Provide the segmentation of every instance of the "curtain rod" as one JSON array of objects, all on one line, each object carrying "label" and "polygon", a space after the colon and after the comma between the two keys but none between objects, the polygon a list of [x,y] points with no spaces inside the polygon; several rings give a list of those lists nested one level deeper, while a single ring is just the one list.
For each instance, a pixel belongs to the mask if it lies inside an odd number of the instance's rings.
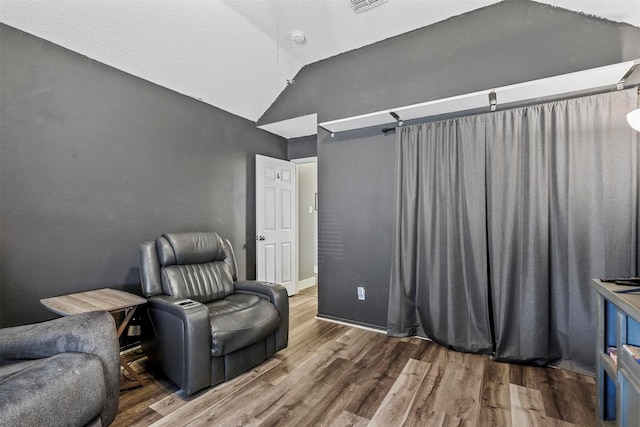
[{"label": "curtain rod", "polygon": [[[567,95],[583,91],[610,88],[623,89],[627,80],[640,65],[640,59],[616,64],[515,84],[425,102],[321,123],[317,125],[332,134],[339,132],[389,124],[395,122],[401,126],[404,121],[471,110],[481,110],[488,107],[490,111],[495,111],[499,103],[503,105],[559,95]],[[395,127],[385,127],[382,132],[395,131]]]}]

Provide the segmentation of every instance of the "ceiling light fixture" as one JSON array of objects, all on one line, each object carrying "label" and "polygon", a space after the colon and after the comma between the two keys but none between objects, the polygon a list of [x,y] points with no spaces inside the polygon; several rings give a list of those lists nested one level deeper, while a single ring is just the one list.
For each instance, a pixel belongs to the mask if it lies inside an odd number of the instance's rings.
[{"label": "ceiling light fixture", "polygon": [[640,132],[640,108],[634,110],[627,114],[627,120],[630,126],[637,131]]},{"label": "ceiling light fixture", "polygon": [[305,42],[306,38],[304,33],[301,31],[292,31],[289,35],[289,40],[297,44],[301,44]]}]

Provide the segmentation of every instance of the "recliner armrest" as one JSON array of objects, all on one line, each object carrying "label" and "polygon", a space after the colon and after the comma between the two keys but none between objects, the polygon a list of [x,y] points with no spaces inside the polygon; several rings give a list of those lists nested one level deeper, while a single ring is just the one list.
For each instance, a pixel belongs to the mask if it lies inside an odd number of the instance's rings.
[{"label": "recliner armrest", "polygon": [[181,387],[187,394],[191,394],[209,385],[211,374],[211,329],[209,319],[209,312],[206,306],[198,302],[185,298],[158,295],[148,298],[147,304],[152,323],[158,341],[158,351],[164,354],[160,359],[163,365],[163,369],[169,378]]},{"label": "recliner armrest", "polygon": [[207,311],[207,317],[208,315],[208,309],[202,304],[188,298],[163,295],[156,295],[158,296],[149,297],[147,300],[148,307],[150,307],[170,313],[182,319],[186,322],[198,322],[198,317],[194,314],[203,310]]},{"label": "recliner armrest", "polygon": [[275,333],[276,337],[276,351],[286,348],[288,343],[289,317],[289,303],[287,290],[284,286],[268,282],[254,281],[238,281],[234,282],[235,290],[238,293],[254,294],[267,299],[274,305],[278,312],[280,317],[280,325]]}]

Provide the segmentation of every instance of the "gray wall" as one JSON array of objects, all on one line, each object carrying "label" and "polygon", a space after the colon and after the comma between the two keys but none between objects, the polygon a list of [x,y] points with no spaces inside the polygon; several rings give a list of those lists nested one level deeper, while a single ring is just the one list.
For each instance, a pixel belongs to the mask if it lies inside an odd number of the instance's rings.
[{"label": "gray wall", "polygon": [[[317,112],[320,122],[479,90],[640,58],[640,29],[629,25],[610,22],[527,1],[510,0],[308,66],[296,76],[296,85],[290,85],[259,122],[265,123]],[[386,320],[395,200],[394,187],[395,169],[394,133],[384,134],[377,128],[336,134],[333,139],[320,128],[318,133],[319,243],[319,315],[386,328]],[[366,286],[366,301],[357,301],[356,286]]]},{"label": "gray wall", "polygon": [[615,63],[640,58],[640,29],[629,25],[616,23],[525,0],[508,0],[396,37],[306,66],[295,76],[296,84],[288,86],[257,123],[264,124],[309,114],[317,113],[320,122],[492,88]]},{"label": "gray wall", "polygon": [[2,24],[0,31],[2,43],[0,67],[0,302],[2,327],[55,317],[39,305],[40,298],[103,287],[113,287],[139,292],[138,245],[166,231],[213,230],[231,239],[235,248],[242,277],[255,278],[255,257],[254,154],[261,154],[286,159],[286,141],[256,129],[254,123],[119,71]]},{"label": "gray wall", "polygon": [[[333,138],[326,131],[318,130],[318,186],[319,190],[318,261],[319,265],[318,288],[318,311],[321,316],[347,320],[371,326],[386,327],[394,212],[395,170],[395,133],[384,134],[377,129],[336,134]],[[365,287],[367,298],[363,301],[357,300],[357,286]]]},{"label": "gray wall", "polygon": [[310,157],[317,157],[317,135],[312,135],[297,138],[289,139],[288,142],[287,156],[288,160],[296,159],[300,159]]}]

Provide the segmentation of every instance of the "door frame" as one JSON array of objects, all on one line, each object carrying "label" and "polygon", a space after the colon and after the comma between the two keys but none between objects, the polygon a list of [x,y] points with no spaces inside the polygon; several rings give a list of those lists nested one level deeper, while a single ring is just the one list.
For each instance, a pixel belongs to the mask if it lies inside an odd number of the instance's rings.
[{"label": "door frame", "polygon": [[[315,163],[316,165],[315,172],[316,170],[316,213],[315,220],[314,241],[315,258],[314,273],[317,278],[318,270],[318,208],[318,169],[317,165],[318,161],[318,156],[293,159],[288,160],[296,165],[296,174],[297,172],[297,165],[302,164]],[[296,274],[299,274],[299,255],[300,247],[299,236],[300,232],[299,221],[299,215],[296,215],[296,229],[295,233],[296,245],[295,259],[296,267]],[[298,205],[298,188],[296,188],[296,208]],[[299,276],[296,282],[296,292],[298,291],[297,287],[299,282]],[[318,285],[318,281],[316,281],[316,286]]]}]

